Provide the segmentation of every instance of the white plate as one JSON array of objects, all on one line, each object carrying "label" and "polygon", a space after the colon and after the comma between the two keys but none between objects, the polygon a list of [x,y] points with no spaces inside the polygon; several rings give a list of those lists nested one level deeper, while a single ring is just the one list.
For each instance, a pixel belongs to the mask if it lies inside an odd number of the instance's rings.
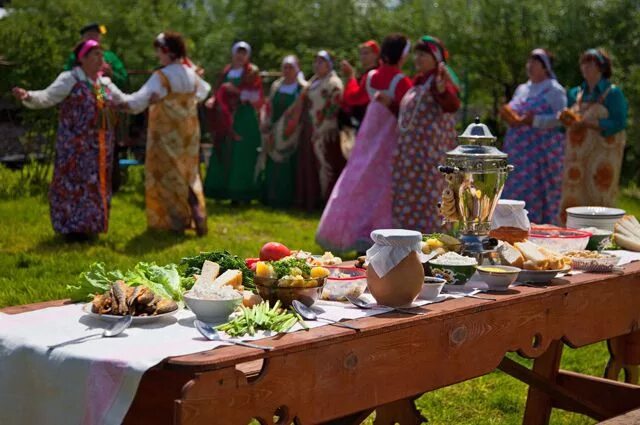
[{"label": "white plate", "polygon": [[[132,324],[144,324],[153,322],[161,319],[165,317],[169,317],[177,313],[179,308],[170,312],[157,315],[147,316],[132,316]],[[99,314],[92,312],[92,303],[87,303],[82,308],[83,312],[92,317],[105,321],[109,322],[113,322],[119,320],[124,316],[113,315],[107,314]]]},{"label": "white plate", "polygon": [[571,266],[566,266],[565,268],[557,270],[523,270],[518,274],[517,282],[530,283],[547,283],[551,281],[559,273],[566,273],[571,270]]}]

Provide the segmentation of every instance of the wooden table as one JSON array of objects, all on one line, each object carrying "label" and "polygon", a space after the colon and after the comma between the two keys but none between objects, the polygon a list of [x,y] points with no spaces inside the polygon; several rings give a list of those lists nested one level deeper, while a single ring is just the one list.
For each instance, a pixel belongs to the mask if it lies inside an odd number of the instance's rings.
[{"label": "wooden table", "polygon": [[[609,369],[612,374],[621,367],[633,368],[640,363],[640,262],[626,266],[624,275],[586,274],[557,279],[545,289],[521,286],[504,293],[482,294],[498,300],[492,301],[464,298],[422,307],[429,315],[415,316],[393,313],[352,321],[361,331],[329,326],[279,336],[261,343],[276,346],[271,352],[239,347],[226,347],[199,354],[170,358],[145,374],[125,422],[133,424],[247,424],[254,417],[262,423],[295,424],[357,424],[373,410],[377,410],[376,424],[419,424],[422,420],[412,402],[423,393],[484,375],[498,368],[530,386],[524,418],[524,424],[548,424],[551,408],[556,407],[582,413],[602,421],[640,406],[640,386],[558,370],[563,344],[578,347],[609,339],[614,356]],[[16,313],[61,304],[57,301],[3,309],[7,313]],[[510,351],[534,360],[533,370],[528,369],[504,355]]]}]

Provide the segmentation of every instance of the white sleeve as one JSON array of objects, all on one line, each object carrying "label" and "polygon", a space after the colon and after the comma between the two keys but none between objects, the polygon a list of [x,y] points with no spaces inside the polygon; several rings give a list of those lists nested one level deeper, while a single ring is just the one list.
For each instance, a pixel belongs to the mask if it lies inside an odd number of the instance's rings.
[{"label": "white sleeve", "polygon": [[22,102],[27,107],[33,109],[41,109],[53,106],[63,101],[69,94],[73,88],[76,82],[76,80],[71,71],[63,71],[50,86],[43,90],[32,91],[28,91],[29,99]]},{"label": "white sleeve", "polygon": [[154,73],[138,91],[128,95],[124,95],[124,98],[131,112],[135,114],[142,112],[149,106],[149,101],[154,92],[161,99],[167,95],[167,91],[163,86],[157,73]]},{"label": "white sleeve", "polygon": [[126,102],[127,98],[127,94],[123,93],[113,82],[110,78],[106,77],[102,77],[101,80],[102,84],[106,86],[109,90],[111,94],[112,100],[117,104]]},{"label": "white sleeve", "polygon": [[559,112],[565,108],[567,104],[567,97],[564,88],[558,85],[553,87],[545,97],[552,109],[552,113],[535,115],[532,125],[533,127],[542,128],[550,128],[559,127],[561,124],[557,117]]},{"label": "white sleeve", "polygon": [[196,75],[196,76],[198,83],[196,95],[198,101],[202,101],[206,99],[208,95],[211,90],[211,88],[210,84],[200,77]]},{"label": "white sleeve", "polygon": [[509,104],[510,105],[512,105],[523,98],[527,96],[529,91],[527,87],[527,84],[520,84],[516,89]]}]

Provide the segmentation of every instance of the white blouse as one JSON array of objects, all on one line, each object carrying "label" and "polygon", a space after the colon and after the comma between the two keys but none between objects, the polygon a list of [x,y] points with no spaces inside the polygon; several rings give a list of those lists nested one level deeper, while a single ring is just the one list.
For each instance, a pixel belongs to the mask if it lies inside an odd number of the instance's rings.
[{"label": "white blouse", "polygon": [[[43,90],[28,91],[29,99],[22,102],[25,106],[32,109],[41,109],[51,107],[58,104],[64,100],[70,93],[77,81],[87,81],[93,85],[95,81],[88,78],[81,67],[76,67],[71,70],[62,72],[50,86]],[[120,91],[116,85],[107,76],[101,76],[99,82],[111,92],[112,98],[116,103],[122,103],[125,99],[126,95]]]},{"label": "white blouse", "polygon": [[[195,90],[198,101],[202,101],[206,99],[211,87],[208,83],[198,76],[193,68],[180,64],[171,64],[159,70],[167,77],[173,93],[191,93]],[[129,95],[125,95],[125,100],[133,113],[137,113],[141,112],[149,106],[149,98],[155,93],[161,99],[168,95],[167,91],[163,85],[160,77],[155,72],[138,91]]]},{"label": "white blouse", "polygon": [[567,98],[565,89],[554,79],[547,79],[539,83],[533,83],[530,81],[524,84],[519,85],[514,94],[510,104],[525,100],[531,97],[536,97],[546,90],[549,90],[544,94],[545,99],[552,109],[552,113],[548,114],[539,114],[534,116],[532,127],[543,128],[553,128],[561,125],[557,117],[558,113],[564,109],[567,105]]}]

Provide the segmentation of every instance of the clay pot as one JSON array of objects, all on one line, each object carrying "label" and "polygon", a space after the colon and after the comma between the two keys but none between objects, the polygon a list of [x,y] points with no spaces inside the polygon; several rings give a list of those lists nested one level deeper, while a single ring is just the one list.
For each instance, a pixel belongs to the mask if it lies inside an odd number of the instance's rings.
[{"label": "clay pot", "polygon": [[370,292],[379,304],[394,307],[406,306],[412,303],[421,291],[424,279],[424,270],[416,252],[412,251],[409,255],[402,260],[399,264],[383,277],[379,277],[371,265],[367,269],[367,281]]}]

